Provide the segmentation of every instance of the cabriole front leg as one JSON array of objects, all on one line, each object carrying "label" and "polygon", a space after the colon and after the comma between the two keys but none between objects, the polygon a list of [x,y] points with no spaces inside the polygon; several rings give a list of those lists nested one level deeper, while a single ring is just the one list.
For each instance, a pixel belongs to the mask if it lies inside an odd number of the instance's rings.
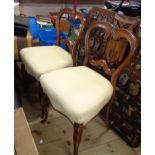
[{"label": "cabriole front leg", "polygon": [[81,140],[83,130],[84,126],[83,124],[74,123],[74,130],[73,139],[74,147],[74,151],[73,155],[78,155],[78,150]]}]

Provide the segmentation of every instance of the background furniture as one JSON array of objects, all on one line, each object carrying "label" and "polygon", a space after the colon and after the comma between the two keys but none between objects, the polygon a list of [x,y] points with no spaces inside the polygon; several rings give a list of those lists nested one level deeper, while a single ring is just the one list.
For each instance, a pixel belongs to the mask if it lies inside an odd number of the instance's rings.
[{"label": "background furniture", "polygon": [[20,57],[19,52],[22,48],[28,47],[32,47],[32,43],[33,45],[32,40],[32,36],[30,32],[31,31],[27,31],[27,33],[26,37],[16,36],[14,36],[14,60],[16,61],[20,61]]},{"label": "background furniture", "polygon": [[140,145],[141,139],[141,79],[140,81],[141,77],[140,78],[141,72],[141,60],[139,52],[134,59],[124,72],[120,77],[119,82],[117,86],[115,99],[112,108],[110,116],[110,122],[111,126],[128,144],[132,147],[136,147]]}]

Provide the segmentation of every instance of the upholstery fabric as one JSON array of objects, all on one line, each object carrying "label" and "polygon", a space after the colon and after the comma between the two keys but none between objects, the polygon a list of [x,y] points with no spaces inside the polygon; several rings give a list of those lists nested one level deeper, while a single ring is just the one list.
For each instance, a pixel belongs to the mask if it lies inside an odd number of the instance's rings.
[{"label": "upholstery fabric", "polygon": [[44,92],[49,98],[54,108],[65,115],[74,123],[80,123],[85,124],[95,116],[98,114],[98,113],[110,99],[113,93],[113,88],[110,82],[105,78],[98,73],[87,67],[83,66],[78,66],[80,67],[72,67],[61,69],[41,75],[40,80],[40,82]]},{"label": "upholstery fabric", "polygon": [[23,62],[25,66],[28,73],[33,76],[37,79],[39,79],[40,75],[58,69],[62,68],[69,67],[73,66],[73,62],[72,59],[71,54],[66,51],[60,47],[58,46],[39,46],[35,47],[25,48],[20,51],[20,55]]}]

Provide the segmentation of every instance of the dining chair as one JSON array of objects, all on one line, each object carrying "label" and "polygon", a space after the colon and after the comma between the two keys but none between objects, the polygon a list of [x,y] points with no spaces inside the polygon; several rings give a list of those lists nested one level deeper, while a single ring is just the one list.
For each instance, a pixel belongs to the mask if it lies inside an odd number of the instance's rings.
[{"label": "dining chair", "polygon": [[[130,63],[134,56],[136,50],[137,44],[136,38],[132,33],[127,30],[123,29],[115,29],[111,24],[104,22],[96,22],[90,26],[86,33],[84,41],[85,49],[85,56],[83,66],[70,67],[57,70],[40,75],[40,83],[43,89],[44,94],[43,98],[47,96],[54,109],[59,112],[65,116],[70,120],[73,125],[73,137],[74,149],[73,154],[78,155],[78,150],[82,136],[82,133],[85,125],[97,115],[103,107],[107,106],[106,121],[108,125],[109,119],[109,114],[115,93],[116,86],[117,80],[119,76],[123,71]],[[126,53],[120,53],[120,51],[115,50],[115,45],[110,46],[110,41],[114,40],[118,41],[123,39],[128,43],[128,47]],[[99,73],[96,71],[99,70]]]},{"label": "dining chair", "polygon": [[[56,22],[57,40],[57,45],[45,46],[39,46],[23,48],[20,52],[20,56],[23,64],[22,65],[22,69],[27,71],[26,72],[37,80],[39,81],[40,76],[45,73],[62,68],[69,67],[73,66],[76,60],[76,52],[80,41],[82,37],[84,25],[85,25],[85,18],[82,13],[78,12],[74,13],[72,9],[68,8],[63,8],[58,14],[57,19],[56,17]],[[73,19],[71,20],[76,22],[78,19],[80,22],[80,26],[78,30],[78,33],[73,43],[68,39],[64,40],[62,40],[61,33],[61,27],[60,22],[62,18]],[[69,52],[61,47],[61,43],[66,44],[69,51]],[[26,80],[24,76],[25,82]],[[25,75],[27,74],[22,74]]]},{"label": "dining chair", "polygon": [[[33,81],[33,82],[37,80],[39,82],[39,79],[42,74],[62,68],[71,67],[75,64],[77,56],[77,49],[83,35],[83,31],[85,24],[85,18],[82,13],[78,12],[74,13],[73,9],[67,8],[63,8],[65,9],[60,10],[56,18],[56,27],[57,39],[57,43],[56,45],[46,46],[39,46],[23,48],[20,52],[20,56],[22,61],[22,65],[21,69],[23,80],[24,86],[23,84],[24,91],[26,87],[27,89],[29,85],[29,81]],[[73,27],[72,23],[76,23],[78,20],[79,26],[79,27],[75,29],[76,31],[76,36],[71,40],[69,36],[64,41],[61,35],[61,24],[60,24],[62,19],[68,21],[68,24],[70,24],[70,28],[67,35],[71,34],[70,33],[70,30],[74,31],[74,27]],[[38,95],[41,100],[42,87],[41,89],[40,84],[39,84]],[[67,49],[62,48],[61,45],[66,45]],[[68,20],[69,20],[73,21],[72,22],[71,24]]]}]

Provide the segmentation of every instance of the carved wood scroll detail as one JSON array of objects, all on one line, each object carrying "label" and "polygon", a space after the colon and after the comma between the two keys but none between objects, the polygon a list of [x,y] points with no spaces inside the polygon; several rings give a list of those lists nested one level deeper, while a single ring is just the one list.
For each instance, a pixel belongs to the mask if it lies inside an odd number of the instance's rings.
[{"label": "carved wood scroll detail", "polygon": [[[121,28],[122,29],[117,29],[112,25],[106,22],[95,22],[87,31],[85,37],[85,50],[84,65],[89,65],[102,68],[102,71],[109,77],[114,88],[114,90],[116,86],[116,82],[119,76],[123,71],[130,63],[135,54],[135,53],[137,46],[137,41],[135,36],[129,31]],[[125,50],[123,52],[119,50],[113,50],[117,47],[117,42],[120,41],[120,40],[127,44],[127,49],[123,49]],[[103,41],[107,50],[102,51],[102,54],[96,56],[96,53],[99,51],[101,54],[99,46],[101,48]],[[99,38],[100,42],[98,42],[98,39],[95,38],[94,33],[101,38]],[[114,42],[111,46],[111,41],[115,40],[115,45]],[[93,43],[92,44],[92,39],[94,35]],[[97,42],[97,46],[95,45],[96,43]],[[107,42],[107,44],[104,43]],[[107,41],[110,40],[109,42]]]}]

